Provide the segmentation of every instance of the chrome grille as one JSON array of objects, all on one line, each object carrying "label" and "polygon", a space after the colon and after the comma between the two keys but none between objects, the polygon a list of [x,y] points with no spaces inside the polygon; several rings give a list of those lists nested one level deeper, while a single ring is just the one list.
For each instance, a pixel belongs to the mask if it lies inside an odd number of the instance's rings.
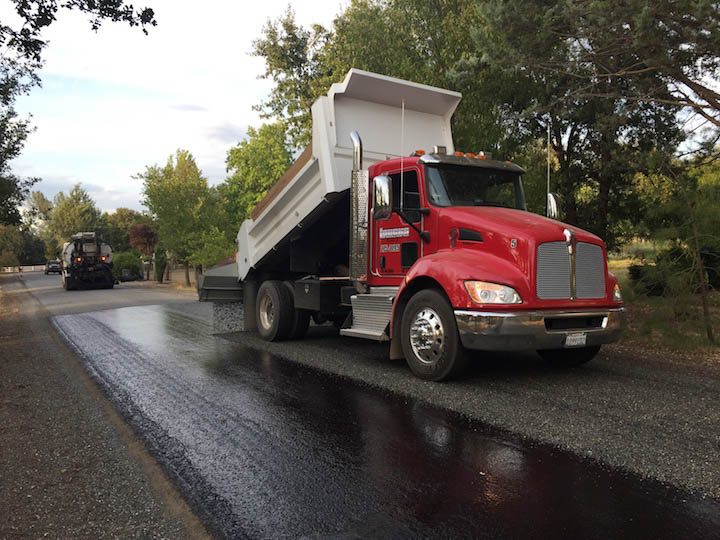
[{"label": "chrome grille", "polygon": [[603,298],[605,295],[605,268],[603,252],[600,246],[592,244],[580,242],[577,246],[576,269],[577,297],[581,299]]},{"label": "chrome grille", "polygon": [[566,241],[544,243],[538,246],[536,291],[539,299],[568,299],[571,295],[571,278],[570,263]]},{"label": "chrome grille", "polygon": [[[570,299],[572,294],[571,281],[571,265],[566,241],[544,243],[538,246],[536,282],[536,291],[538,299]],[[579,241],[576,246],[576,294],[578,299],[604,298],[605,294],[605,271],[603,250],[600,246]]]}]

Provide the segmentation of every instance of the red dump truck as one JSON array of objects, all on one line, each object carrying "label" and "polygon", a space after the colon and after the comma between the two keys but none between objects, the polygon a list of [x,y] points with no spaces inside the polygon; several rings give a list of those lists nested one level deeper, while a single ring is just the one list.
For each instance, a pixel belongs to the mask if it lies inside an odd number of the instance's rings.
[{"label": "red dump truck", "polygon": [[549,361],[573,366],[593,359],[602,345],[619,339],[624,325],[624,311],[618,282],[608,270],[605,245],[600,238],[582,229],[526,211],[520,165],[491,159],[487,154],[454,151],[450,119],[461,98],[459,93],[352,69],[342,83],[336,84],[312,106],[313,130],[312,143],[253,211],[238,233],[237,272],[243,292],[245,330],[256,330],[266,340],[302,339],[310,323],[334,322],[343,336],[389,342],[390,358],[404,358],[417,377],[438,381],[457,375],[468,362],[468,351],[501,351],[534,350]]}]

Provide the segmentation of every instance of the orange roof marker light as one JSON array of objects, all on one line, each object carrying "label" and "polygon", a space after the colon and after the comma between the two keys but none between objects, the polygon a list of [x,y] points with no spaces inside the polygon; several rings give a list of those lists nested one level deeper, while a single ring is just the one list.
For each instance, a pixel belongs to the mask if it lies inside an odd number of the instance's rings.
[{"label": "orange roof marker light", "polygon": [[475,158],[478,156],[474,153],[469,152],[465,154],[465,157],[470,158]]},{"label": "orange roof marker light", "polygon": [[459,157],[464,157],[464,153],[463,152],[455,151],[453,154],[454,156]]},{"label": "orange roof marker light", "polygon": [[414,155],[417,156],[422,156],[426,154],[425,150],[421,149],[418,149],[417,151],[416,149]]}]

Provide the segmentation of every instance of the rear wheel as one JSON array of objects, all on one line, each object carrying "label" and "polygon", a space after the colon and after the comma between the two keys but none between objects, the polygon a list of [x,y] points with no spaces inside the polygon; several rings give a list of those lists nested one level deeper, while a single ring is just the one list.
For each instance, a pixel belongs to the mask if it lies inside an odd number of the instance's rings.
[{"label": "rear wheel", "polygon": [[292,328],[294,313],[292,298],[288,289],[282,282],[272,280],[263,282],[258,291],[256,305],[257,328],[261,337],[267,341],[279,341],[288,338]]},{"label": "rear wheel", "polygon": [[306,336],[309,326],[312,313],[310,311],[298,309],[294,307],[294,288],[293,283],[289,281],[285,281],[284,283],[289,293],[291,299],[293,308],[293,319],[288,336],[289,339],[302,339]]},{"label": "rear wheel", "polygon": [[415,375],[423,379],[435,381],[441,381],[459,375],[467,364],[467,356],[460,341],[453,309],[443,294],[433,289],[427,289],[417,293],[410,299],[403,313],[401,325],[401,340],[404,355],[409,366]]},{"label": "rear wheel", "polygon": [[581,365],[590,361],[597,355],[601,347],[599,346],[586,347],[574,349],[555,349],[537,350],[538,354],[546,361],[552,365],[560,367],[571,367]]}]

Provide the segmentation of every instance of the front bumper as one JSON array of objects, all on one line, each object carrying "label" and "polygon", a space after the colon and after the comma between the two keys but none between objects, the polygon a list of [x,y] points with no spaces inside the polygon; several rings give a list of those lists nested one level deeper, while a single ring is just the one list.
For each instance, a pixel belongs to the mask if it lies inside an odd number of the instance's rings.
[{"label": "front bumper", "polygon": [[[489,312],[454,310],[461,341],[464,347],[471,349],[502,351],[550,349],[564,348],[566,338],[569,334],[586,333],[585,347],[610,343],[619,340],[626,323],[624,307],[600,310],[571,311]],[[552,324],[560,320],[565,323],[558,325],[564,329],[554,329]],[[591,326],[585,324],[591,319],[597,323]]]}]

